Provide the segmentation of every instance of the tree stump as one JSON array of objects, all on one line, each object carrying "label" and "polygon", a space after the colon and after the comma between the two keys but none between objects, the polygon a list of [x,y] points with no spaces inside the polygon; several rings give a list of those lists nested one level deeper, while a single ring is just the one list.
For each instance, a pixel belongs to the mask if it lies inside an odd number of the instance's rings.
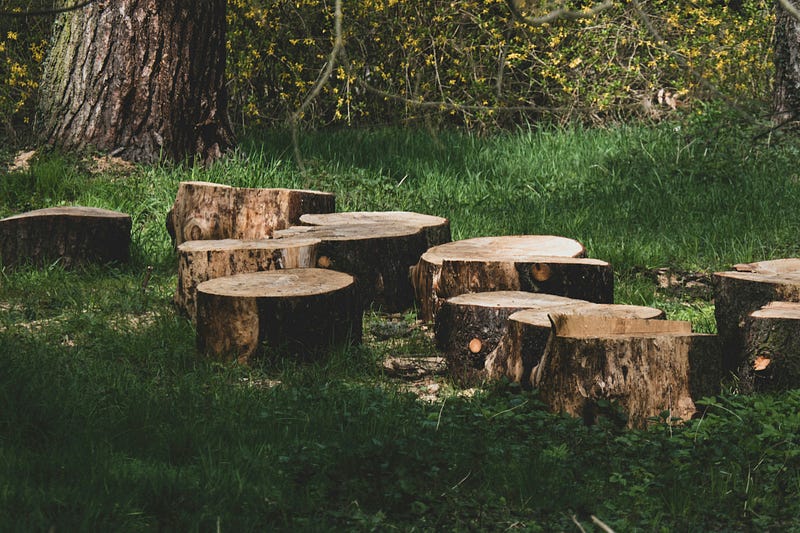
[{"label": "tree stump", "polygon": [[746,325],[750,313],[773,301],[800,302],[800,259],[781,259],[777,260],[734,265],[734,271],[718,272],[713,275],[715,314],[718,331],[722,344],[724,369],[729,372],[736,372],[746,361],[745,345]]},{"label": "tree stump", "polygon": [[196,305],[195,298],[197,285],[210,279],[244,273],[295,268],[307,268],[316,266],[316,253],[320,240],[305,238],[292,239],[240,240],[235,239],[187,241],[178,246],[178,280],[174,301],[179,310],[194,322],[196,318]]},{"label": "tree stump", "polygon": [[515,291],[497,291],[495,292],[467,293],[445,300],[437,313],[434,328],[437,349],[445,354],[448,372],[461,386],[470,386],[486,378],[486,358],[497,346],[506,329],[509,316],[523,309],[561,309],[574,305],[586,304],[587,302],[554,295]]},{"label": "tree stump", "polygon": [[744,393],[770,391],[780,391],[800,387],[800,303],[788,302],[771,302],[750,314],[745,327],[745,358],[738,371],[739,378],[739,390]]},{"label": "tree stump", "polygon": [[483,237],[451,242],[427,250],[411,270],[412,281],[419,306],[419,318],[431,322],[442,302],[448,298],[469,292],[486,292],[503,290],[541,292],[594,301],[611,302],[613,298],[613,276],[610,266],[605,262],[594,260],[571,261],[570,258],[581,258],[586,254],[583,246],[575,240],[553,236],[503,236],[499,237]]},{"label": "tree stump", "polygon": [[637,320],[579,315],[555,315],[551,316],[553,329],[543,356],[534,373],[533,385],[538,388],[542,400],[551,411],[562,412],[581,417],[588,423],[593,423],[599,415],[608,414],[614,417],[619,407],[625,413],[627,427],[645,427],[652,417],[659,417],[666,412],[669,418],[689,419],[695,412],[695,400],[718,391],[721,359],[716,336],[691,333],[691,323],[662,320]]},{"label": "tree stump", "polygon": [[300,236],[319,239],[317,267],[328,268],[353,275],[356,279],[357,289],[363,309],[374,305],[388,312],[404,311],[413,305],[413,292],[408,275],[409,267],[415,263],[425,249],[425,235],[419,226],[408,226],[401,224],[364,223],[326,226],[298,226],[275,232],[276,240]]},{"label": "tree stump", "polygon": [[265,271],[217,278],[199,284],[197,288],[197,344],[200,352],[212,357],[247,362],[251,357],[259,355],[265,345],[284,354],[302,359],[320,358],[336,347],[360,343],[362,335],[362,313],[357,301],[353,276],[344,273],[313,268]]},{"label": "tree stump", "polygon": [[127,214],[104,209],[77,206],[47,208],[16,215],[0,220],[0,262],[10,268],[25,264],[40,266],[57,261],[66,268],[93,263],[124,262],[128,260],[131,237],[131,217]]},{"label": "tree stump", "polygon": [[226,185],[204,182],[181,182],[174,203],[167,216],[167,228],[176,247],[186,241],[231,239],[254,240],[271,238],[274,231],[298,224],[302,215],[308,213],[326,213],[335,211],[335,195],[326,192],[273,188],[237,188]]},{"label": "tree stump", "polygon": [[488,379],[499,379],[504,377],[514,382],[519,382],[526,388],[530,387],[533,370],[542,358],[552,329],[549,314],[554,313],[564,315],[579,315],[625,319],[659,320],[665,318],[664,312],[658,309],[643,306],[612,304],[599,304],[574,300],[567,304],[549,308],[532,308],[513,313],[508,319],[506,329],[496,348],[486,357],[485,368]]},{"label": "tree stump", "polygon": [[300,217],[300,222],[305,225],[316,226],[340,225],[368,223],[400,224],[410,226],[420,226],[425,234],[427,248],[450,242],[451,238],[450,224],[448,219],[431,215],[402,211],[381,211],[379,212],[346,212],[336,213],[306,214]]}]

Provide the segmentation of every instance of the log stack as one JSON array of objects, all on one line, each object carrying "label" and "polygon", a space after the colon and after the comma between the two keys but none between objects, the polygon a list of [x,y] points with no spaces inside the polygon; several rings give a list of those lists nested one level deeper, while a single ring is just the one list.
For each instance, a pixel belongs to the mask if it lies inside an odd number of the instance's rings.
[{"label": "log stack", "polygon": [[745,346],[750,314],[773,301],[800,302],[800,259],[791,258],[735,265],[733,271],[717,272],[713,276],[716,321],[724,355],[724,364],[726,371],[736,373],[748,361]]}]

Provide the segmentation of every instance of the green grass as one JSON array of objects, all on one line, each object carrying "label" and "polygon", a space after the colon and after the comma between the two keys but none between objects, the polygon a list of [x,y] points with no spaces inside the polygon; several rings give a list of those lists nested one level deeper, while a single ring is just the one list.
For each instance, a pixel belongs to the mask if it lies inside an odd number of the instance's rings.
[{"label": "green grass", "polygon": [[[174,258],[163,222],[181,180],[206,180],[253,187],[313,187],[336,192],[339,210],[412,210],[450,217],[455,237],[536,233],[565,235],[585,243],[590,256],[609,260],[616,269],[616,301],[659,306],[672,318],[691,320],[698,331],[714,331],[713,307],[706,294],[656,286],[651,271],[656,268],[706,273],[737,263],[798,254],[800,184],[795,166],[800,142],[790,137],[753,142],[750,132],[724,126],[724,115],[661,126],[520,131],[486,138],[450,132],[430,133],[391,129],[321,132],[303,135],[301,148],[308,172],[297,172],[285,132],[255,132],[246,136],[237,154],[208,168],[144,167],[128,172],[91,174],[85,161],[54,154],[43,155],[28,172],[0,176],[0,216],[58,204],[80,204],[127,211],[133,218],[132,263],[70,272],[57,267],[0,271],[0,530],[20,530],[385,531],[491,530],[562,531],[592,530],[592,514],[618,531],[800,530],[800,392],[744,397],[728,392],[711,401],[703,417],[681,427],[658,423],[648,431],[623,431],[607,421],[595,426],[544,412],[535,394],[501,383],[467,397],[451,384],[438,403],[421,402],[384,374],[379,363],[389,354],[433,354],[431,342],[418,328],[400,341],[374,341],[314,364],[300,364],[269,354],[251,369],[210,362],[195,356],[193,326],[176,315],[169,302],[176,283]],[[366,331],[386,320],[380,313],[366,314]],[[147,288],[141,289],[147,266],[155,267]],[[400,319],[410,326],[415,316],[412,310]]]}]

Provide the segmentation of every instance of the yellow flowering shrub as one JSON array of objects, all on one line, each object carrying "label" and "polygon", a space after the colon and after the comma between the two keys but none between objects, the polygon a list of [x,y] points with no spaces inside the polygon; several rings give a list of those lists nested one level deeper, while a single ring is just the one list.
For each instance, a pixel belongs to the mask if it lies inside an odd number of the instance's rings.
[{"label": "yellow flowering shrub", "polygon": [[[722,0],[669,1],[665,0],[639,0],[663,41],[650,34],[629,3],[622,2],[595,17],[531,27],[514,19],[504,0],[361,0],[343,2],[344,52],[320,94],[305,110],[304,122],[312,126],[331,124],[403,124],[421,120],[480,128],[514,125],[538,119],[595,122],[645,116],[660,117],[677,107],[718,97],[716,90],[741,102],[768,101],[772,71],[771,37],[774,23],[772,0],[743,0],[741,9],[730,10]],[[302,104],[323,71],[333,45],[333,0],[228,0],[228,71],[232,118],[239,124],[280,125]],[[35,114],[35,99],[52,18],[40,17],[33,19],[0,19],[0,135],[12,136],[31,127]],[[533,15],[542,14],[557,2],[547,0],[519,1]]]},{"label": "yellow flowering shrub", "polygon": [[[771,66],[772,1],[745,0],[741,9],[732,11],[718,0],[686,2],[652,0],[641,3],[664,42],[651,35],[631,7],[621,3],[595,17],[531,27],[514,20],[504,0],[363,0],[344,3],[345,56],[304,119],[317,126],[332,123],[404,123],[422,118],[479,127],[505,125],[543,118],[562,120],[602,121],[639,116],[660,116],[679,106],[719,96],[715,90],[741,101],[763,101],[768,97]],[[230,0],[229,5],[229,67],[233,104],[242,122],[273,123],[283,121],[304,100],[325,65],[332,46],[333,2],[329,0],[300,0],[257,3],[246,0]],[[547,2],[528,2],[531,11],[547,8]]]}]

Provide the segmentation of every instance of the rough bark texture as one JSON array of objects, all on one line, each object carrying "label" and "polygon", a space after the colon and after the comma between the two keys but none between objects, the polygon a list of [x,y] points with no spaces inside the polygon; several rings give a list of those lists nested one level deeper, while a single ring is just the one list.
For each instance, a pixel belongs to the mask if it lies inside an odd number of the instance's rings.
[{"label": "rough bark texture", "polygon": [[776,19],[774,49],[775,76],[773,106],[777,121],[783,121],[791,119],[796,120],[800,119],[800,23],[778,4],[776,8]]},{"label": "rough bark texture", "polygon": [[329,213],[335,209],[335,195],[327,192],[274,188],[238,188],[207,182],[182,182],[179,186],[174,203],[167,216],[167,228],[176,246],[190,240],[205,240],[236,239],[251,240],[271,238],[274,232],[298,224],[302,215],[309,213]]},{"label": "rough bark texture", "polygon": [[313,268],[259,272],[218,278],[204,282],[197,287],[197,345],[200,352],[215,358],[234,359],[244,362],[260,354],[264,347],[299,359],[314,359],[325,355],[334,347],[360,343],[362,334],[362,312],[357,302],[353,277],[343,273]]},{"label": "rough bark texture", "polygon": [[663,311],[649,307],[629,305],[599,304],[574,300],[567,304],[550,308],[530,309],[517,312],[508,317],[507,327],[496,348],[486,358],[485,366],[488,379],[498,379],[504,377],[512,381],[521,383],[526,388],[531,386],[532,371],[541,359],[551,332],[550,314],[573,315],[583,315],[599,317],[612,317],[622,319],[643,319],[656,320],[665,318]]},{"label": "rough bark texture", "polygon": [[425,234],[427,248],[450,242],[451,238],[450,224],[448,219],[431,215],[401,211],[387,211],[385,212],[351,212],[320,214],[307,214],[300,217],[300,222],[307,225],[316,226],[355,224],[368,223],[400,224],[410,226],[420,226]]},{"label": "rough bark texture", "polygon": [[746,322],[745,349],[745,358],[739,369],[739,388],[741,392],[780,391],[800,387],[800,303],[780,302],[772,302],[750,314]]},{"label": "rough bark texture", "polygon": [[785,301],[796,302],[800,301],[800,259],[783,259],[781,260],[736,265],[733,271],[715,273],[713,277],[716,323],[722,344],[724,369],[728,372],[736,372],[746,360],[745,343],[746,322],[750,313],[773,301]]},{"label": "rough bark texture", "polygon": [[366,223],[332,226],[299,226],[275,232],[276,239],[304,236],[321,240],[318,250],[317,266],[351,274],[355,277],[360,300],[364,308],[374,306],[388,312],[397,312],[410,308],[413,304],[413,292],[408,274],[410,266],[415,263],[426,248],[425,234],[419,226],[405,226],[401,224]]},{"label": "rough bark texture", "polygon": [[320,241],[315,239],[297,238],[298,239],[262,240],[237,240],[233,239],[217,240],[187,241],[178,247],[178,283],[174,297],[174,301],[179,310],[194,321],[196,313],[196,305],[195,298],[197,285],[208,280],[240,273],[248,273],[273,270],[314,267],[316,263],[316,251]]},{"label": "rough bark texture", "polygon": [[[576,241],[560,236],[536,236],[517,236],[483,237],[451,242],[434,247],[426,251],[411,270],[411,278],[419,308],[419,318],[426,321],[433,321],[436,313],[445,299],[467,292],[482,292],[504,290],[519,290],[520,286],[515,263],[533,263],[547,258],[560,257],[584,257],[585,253],[584,247]],[[490,264],[492,269],[473,283],[460,283],[457,288],[442,274],[445,261],[456,262],[484,262]]]},{"label": "rough bark texture", "polygon": [[689,323],[659,320],[624,320],[573,315],[552,315],[553,330],[542,358],[536,369],[533,382],[540,392],[540,398],[550,410],[584,418],[587,423],[593,423],[599,415],[616,416],[621,409],[627,427],[645,427],[651,417],[658,417],[666,411],[670,418],[688,419],[696,412],[694,401],[719,387],[719,372],[708,373],[720,360],[716,336],[693,334]]},{"label": "rough bark texture", "polygon": [[521,309],[562,309],[572,305],[588,303],[559,296],[516,291],[497,291],[493,292],[463,294],[446,300],[436,314],[434,329],[437,349],[444,353],[447,364],[448,374],[463,386],[471,386],[487,377],[487,356],[495,350],[506,329],[508,318]]},{"label": "rough bark texture", "polygon": [[103,209],[84,207],[59,207],[32,211],[0,220],[0,264],[9,268],[23,264],[44,265],[57,261],[66,268],[89,263],[126,262],[129,258],[129,249],[131,238],[131,217],[127,214]]},{"label": "rough bark texture", "polygon": [[218,157],[233,145],[234,139],[227,114],[227,97],[225,89],[226,42],[226,0],[202,0],[190,3],[177,0],[116,0],[112,2],[95,2],[84,8],[60,15],[56,20],[51,50],[46,61],[39,95],[45,140],[68,149],[94,148],[112,152],[128,160],[151,163],[165,157],[179,161],[196,155],[207,161]]}]

